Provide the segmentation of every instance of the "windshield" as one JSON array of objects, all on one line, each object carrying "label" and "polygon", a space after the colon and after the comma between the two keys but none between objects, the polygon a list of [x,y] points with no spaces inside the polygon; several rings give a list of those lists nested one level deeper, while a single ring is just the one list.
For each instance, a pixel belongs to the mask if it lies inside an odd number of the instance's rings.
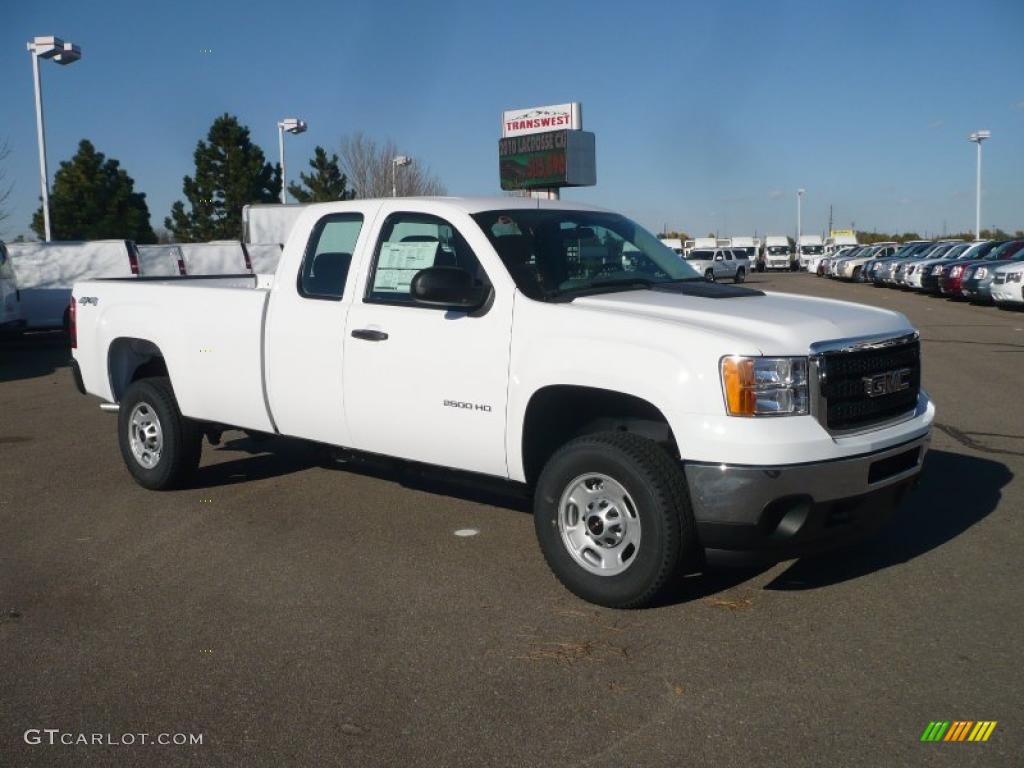
[{"label": "windshield", "polygon": [[800,247],[802,253],[808,255],[817,255],[823,253],[823,246],[817,245],[804,245]]},{"label": "windshield", "polygon": [[994,249],[1003,244],[1004,241],[989,241],[980,244],[976,244],[963,255],[963,258],[980,259],[984,259]]},{"label": "windshield", "polygon": [[480,212],[472,216],[491,242],[519,289],[530,298],[542,300],[585,292],[591,293],[609,290],[624,290],[651,284],[704,279],[699,273],[688,265],[673,251],[636,223],[618,214],[593,211],[558,210],[529,208]]},{"label": "windshield", "polygon": [[685,258],[688,260],[713,260],[714,252],[710,250],[692,250]]},{"label": "windshield", "polygon": [[786,255],[790,253],[790,249],[789,246],[768,246],[766,251],[770,254],[775,255]]},{"label": "windshield", "polygon": [[1024,240],[1007,241],[1000,247],[990,252],[987,257],[989,259],[1001,260],[1008,259],[1014,254],[1024,248]]}]

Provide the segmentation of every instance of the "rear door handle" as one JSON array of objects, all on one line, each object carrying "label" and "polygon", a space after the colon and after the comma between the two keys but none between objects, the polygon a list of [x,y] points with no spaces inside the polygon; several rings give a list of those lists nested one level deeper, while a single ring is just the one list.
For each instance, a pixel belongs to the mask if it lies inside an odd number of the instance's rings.
[{"label": "rear door handle", "polygon": [[387,340],[389,337],[387,333],[379,330],[367,329],[356,329],[351,332],[352,337],[359,339],[377,342]]}]

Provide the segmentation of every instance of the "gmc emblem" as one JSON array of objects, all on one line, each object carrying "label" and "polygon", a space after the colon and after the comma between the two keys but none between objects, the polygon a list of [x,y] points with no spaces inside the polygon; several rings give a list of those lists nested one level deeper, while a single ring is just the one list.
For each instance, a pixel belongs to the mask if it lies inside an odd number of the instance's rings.
[{"label": "gmc emblem", "polygon": [[911,368],[901,368],[893,371],[889,371],[872,376],[862,378],[866,395],[872,398],[903,391],[909,388],[912,372]]}]

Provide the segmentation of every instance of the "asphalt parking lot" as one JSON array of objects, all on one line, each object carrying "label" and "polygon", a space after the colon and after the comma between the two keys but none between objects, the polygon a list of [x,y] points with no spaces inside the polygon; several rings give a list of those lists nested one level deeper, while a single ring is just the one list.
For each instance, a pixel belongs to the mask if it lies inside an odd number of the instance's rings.
[{"label": "asphalt parking lot", "polygon": [[[536,546],[528,504],[518,497],[433,479],[415,471],[359,464],[322,467],[304,446],[228,434],[221,448],[207,448],[195,488],[169,493],[146,492],[131,480],[117,451],[115,419],[75,392],[60,339],[52,336],[0,347],[0,764],[477,766],[1018,765],[1024,749],[1020,610],[1024,452],[1024,314],[798,274],[753,275],[750,285],[864,302],[905,312],[923,333],[925,387],[937,402],[938,422],[920,486],[880,538],[840,555],[696,577],[670,604],[638,613],[600,609],[574,598],[551,577]],[[22,739],[27,728],[89,734],[202,733],[202,745],[32,746]],[[920,743],[923,730],[933,720],[996,720],[998,724],[987,743]]]}]

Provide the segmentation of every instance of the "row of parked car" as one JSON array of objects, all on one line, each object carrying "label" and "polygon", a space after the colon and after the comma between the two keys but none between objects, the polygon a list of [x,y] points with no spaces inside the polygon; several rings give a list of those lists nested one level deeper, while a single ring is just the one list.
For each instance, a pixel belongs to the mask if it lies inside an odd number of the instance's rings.
[{"label": "row of parked car", "polygon": [[0,335],[29,330],[57,328],[67,325],[67,310],[73,284],[77,281],[94,278],[141,278],[160,279],[190,275],[266,274],[275,271],[282,247],[276,244],[247,244],[240,241],[221,241],[168,245],[138,245],[129,240],[100,240],[98,241],[0,243]]},{"label": "row of parked car", "polygon": [[821,276],[856,282],[870,282],[877,286],[898,287],[1004,307],[1024,308],[1024,239],[965,241],[960,240],[914,241],[903,243],[880,243],[867,246],[851,246],[835,253],[832,257],[823,257],[809,265],[809,270]]}]

